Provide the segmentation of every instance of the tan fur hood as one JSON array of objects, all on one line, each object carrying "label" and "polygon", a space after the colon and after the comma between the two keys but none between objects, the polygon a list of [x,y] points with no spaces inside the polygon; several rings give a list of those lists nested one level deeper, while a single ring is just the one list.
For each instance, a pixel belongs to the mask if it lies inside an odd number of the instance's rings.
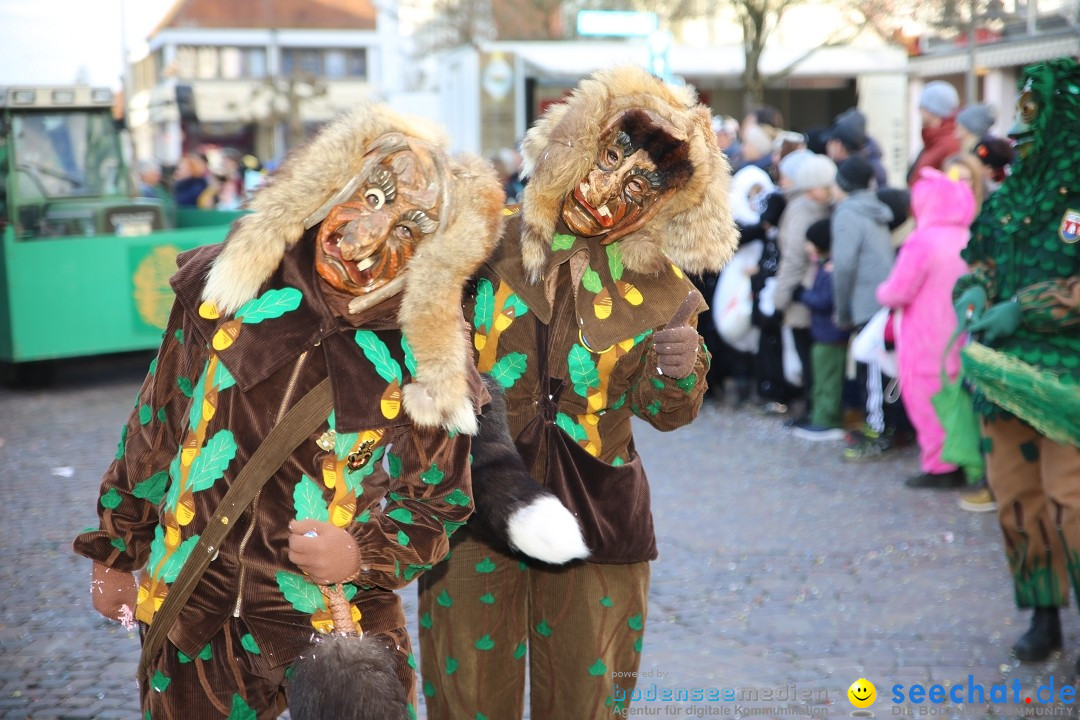
[{"label": "tan fur hood", "polygon": [[[475,434],[477,425],[468,389],[467,368],[472,356],[461,313],[462,286],[498,243],[502,230],[503,191],[494,169],[485,161],[468,155],[446,159],[450,180],[446,194],[448,211],[438,230],[418,247],[395,287],[404,287],[398,321],[412,348],[417,364],[416,381],[403,389],[403,405],[415,424]],[[389,132],[397,132],[422,140],[444,153],[449,143],[443,129],[424,119],[404,116],[380,105],[365,105],[333,121],[312,141],[289,156],[267,184],[256,192],[249,205],[252,212],[236,222],[207,278],[202,299],[214,302],[222,313],[231,313],[255,296],[280,263],[286,250],[298,242],[309,227],[325,218],[335,197],[356,177],[370,143]]]},{"label": "tan fur hood", "polygon": [[672,125],[688,144],[688,156],[694,172],[685,185],[671,196],[653,219],[642,229],[619,240],[625,265],[636,272],[655,273],[664,266],[665,256],[685,271],[696,273],[707,270],[718,270],[732,256],[738,240],[728,205],[729,163],[717,146],[708,108],[698,103],[696,94],[691,88],[668,85],[635,66],[623,66],[598,72],[582,81],[566,101],[552,106],[528,132],[522,146],[525,174],[531,177],[523,195],[522,259],[533,282],[542,274],[564,197],[576,187],[594,165],[600,141],[610,119],[621,112],[637,108],[653,113]]}]

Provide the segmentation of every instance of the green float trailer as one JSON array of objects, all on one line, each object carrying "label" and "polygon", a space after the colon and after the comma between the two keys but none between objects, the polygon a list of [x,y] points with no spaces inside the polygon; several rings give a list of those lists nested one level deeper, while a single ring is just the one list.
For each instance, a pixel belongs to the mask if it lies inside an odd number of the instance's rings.
[{"label": "green float trailer", "polygon": [[0,226],[3,230],[0,252],[0,361],[17,369],[39,361],[156,348],[165,327],[173,296],[168,283],[178,252],[223,240],[232,221],[241,213],[170,208],[159,199],[135,197],[112,113],[113,96],[109,89],[84,87],[0,88]]}]

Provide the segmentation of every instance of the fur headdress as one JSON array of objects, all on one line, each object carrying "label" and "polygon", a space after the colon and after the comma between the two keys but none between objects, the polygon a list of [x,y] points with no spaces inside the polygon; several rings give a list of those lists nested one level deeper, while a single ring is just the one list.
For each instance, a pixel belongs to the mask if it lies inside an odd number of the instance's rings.
[{"label": "fur headdress", "polygon": [[672,160],[670,183],[678,189],[643,228],[619,240],[624,262],[631,271],[657,273],[669,260],[690,273],[719,269],[731,257],[738,242],[728,205],[729,163],[717,146],[708,108],[698,103],[696,93],[691,88],[668,85],[637,66],[623,66],[598,72],[582,81],[566,101],[552,106],[529,130],[522,145],[524,173],[532,177],[523,195],[522,258],[532,281],[538,280],[546,265],[548,251],[564,198],[580,183],[594,165],[602,138],[620,114],[632,123],[649,125],[653,131],[642,129],[645,142],[660,146],[660,159]]},{"label": "fur headdress", "polygon": [[287,249],[299,242],[307,229],[321,221],[341,197],[343,190],[353,185],[371,143],[389,133],[400,133],[429,146],[438,155],[437,164],[444,170],[443,209],[438,230],[421,242],[394,287],[404,290],[398,318],[416,359],[416,379],[402,390],[405,410],[417,425],[475,433],[477,427],[466,376],[471,354],[460,313],[462,286],[495,247],[502,231],[503,192],[494,169],[485,161],[472,156],[445,157],[448,138],[440,127],[422,119],[403,116],[381,105],[365,105],[335,120],[305,147],[288,157],[268,184],[256,192],[250,203],[251,213],[237,221],[208,276],[202,299],[215,302],[222,313],[232,313],[254,296],[279,265]]}]

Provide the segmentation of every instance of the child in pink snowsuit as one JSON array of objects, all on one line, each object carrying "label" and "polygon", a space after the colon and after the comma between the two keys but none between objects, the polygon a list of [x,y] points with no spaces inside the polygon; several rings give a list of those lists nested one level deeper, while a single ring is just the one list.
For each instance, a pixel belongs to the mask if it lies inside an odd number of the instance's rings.
[{"label": "child in pink snowsuit", "polygon": [[[941,363],[947,344],[957,326],[951,296],[955,281],[968,270],[959,254],[969,240],[969,227],[975,215],[975,200],[970,187],[964,183],[953,181],[937,170],[925,168],[912,188],[912,214],[915,219],[915,229],[903,245],[889,276],[877,289],[877,298],[883,305],[902,310],[897,345],[902,400],[916,431],[923,474],[908,479],[907,486],[945,488],[962,486],[965,478],[957,466],[942,461],[941,454],[945,433],[929,400],[941,387]],[[955,378],[959,370],[959,347],[953,347],[945,364],[950,378]]]}]

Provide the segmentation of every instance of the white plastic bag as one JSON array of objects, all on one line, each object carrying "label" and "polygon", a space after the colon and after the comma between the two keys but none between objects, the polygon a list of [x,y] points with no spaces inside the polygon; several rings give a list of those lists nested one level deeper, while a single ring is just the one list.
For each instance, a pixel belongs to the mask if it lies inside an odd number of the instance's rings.
[{"label": "white plastic bag", "polygon": [[887,351],[885,347],[885,329],[889,319],[890,308],[881,308],[875,314],[852,340],[851,347],[851,355],[856,361],[868,364],[877,363],[884,374],[894,378],[898,376],[898,365],[895,351]]},{"label": "white plastic bag", "polygon": [[764,245],[759,239],[745,244],[737,252],[719,276],[711,305],[714,323],[721,338],[737,350],[744,352],[754,352],[758,348],[760,332],[751,322],[753,302],[749,271],[759,263]]}]

